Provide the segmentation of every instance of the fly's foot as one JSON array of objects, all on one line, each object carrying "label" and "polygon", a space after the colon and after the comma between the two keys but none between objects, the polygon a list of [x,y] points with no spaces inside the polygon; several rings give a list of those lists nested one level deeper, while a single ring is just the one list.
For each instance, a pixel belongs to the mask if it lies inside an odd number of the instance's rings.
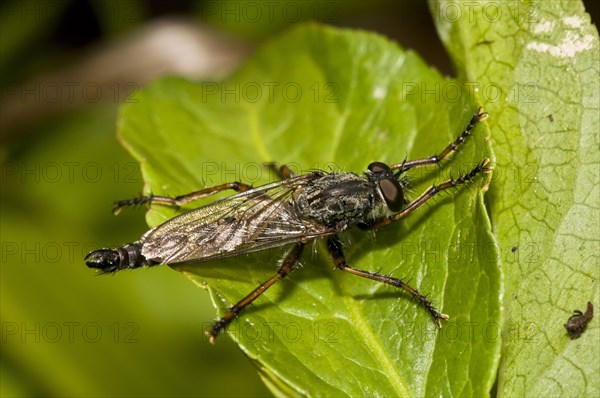
[{"label": "fly's foot", "polygon": [[152,196],[141,195],[135,198],[117,201],[114,203],[113,212],[114,215],[118,215],[124,207],[136,206],[148,203],[152,201]]},{"label": "fly's foot", "polygon": [[210,330],[205,332],[206,336],[208,336],[210,344],[214,345],[217,337],[226,327],[231,321],[231,319],[227,319],[221,318],[213,324],[212,328]]},{"label": "fly's foot", "polygon": [[220,323],[216,323],[210,331],[205,332],[205,334],[209,337],[209,341],[211,345],[214,345],[215,344],[215,340],[219,333],[221,329],[221,326],[218,324]]},{"label": "fly's foot", "polygon": [[414,291],[413,297],[417,299],[427,310],[430,314],[439,330],[442,326],[441,320],[449,320],[449,315],[439,312],[431,302],[427,300],[427,296],[422,295],[418,291]]}]

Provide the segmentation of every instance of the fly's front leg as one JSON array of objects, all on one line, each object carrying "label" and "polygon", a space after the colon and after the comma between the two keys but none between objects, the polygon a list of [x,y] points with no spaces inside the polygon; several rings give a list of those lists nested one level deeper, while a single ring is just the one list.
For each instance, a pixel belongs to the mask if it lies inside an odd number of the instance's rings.
[{"label": "fly's front leg", "polygon": [[430,199],[442,191],[462,185],[463,185],[471,181],[480,173],[488,173],[492,170],[487,167],[489,159],[485,158],[481,163],[468,173],[456,179],[452,179],[442,182],[441,184],[432,186],[399,212],[387,217],[377,220],[370,224],[360,226],[364,229],[375,229],[402,219],[420,207]]},{"label": "fly's front leg", "polygon": [[252,188],[250,185],[239,182],[229,182],[186,194],[174,197],[152,195],[142,196],[132,199],[119,201],[115,202],[115,206],[113,212],[115,215],[119,213],[123,207],[144,204],[155,204],[167,206],[182,206],[186,204],[215,194],[224,190],[231,189],[237,192],[245,192]]},{"label": "fly's front leg", "polygon": [[409,294],[421,304],[430,314],[438,328],[441,328],[441,319],[445,320],[449,318],[447,314],[440,313],[426,297],[418,292],[418,290],[410,286],[406,283],[399,279],[377,273],[365,271],[349,266],[346,262],[341,243],[337,237],[333,236],[328,239],[327,244],[328,250],[337,268],[355,275],[400,288]]},{"label": "fly's front leg", "polygon": [[456,151],[457,147],[465,142],[466,138],[471,135],[471,133],[477,123],[488,118],[488,114],[480,107],[475,113],[461,134],[438,155],[433,155],[426,158],[413,160],[395,164],[390,166],[390,170],[397,170],[401,173],[415,167],[421,167],[421,166],[438,164],[443,160]]},{"label": "fly's front leg", "polygon": [[214,324],[211,330],[206,332],[207,335],[211,344],[214,344],[216,336],[229,325],[238,314],[255,300],[276,282],[285,277],[294,270],[303,251],[305,244],[303,243],[297,243],[286,256],[283,261],[276,274],[258,287],[248,295],[233,306],[229,308],[227,312]]}]

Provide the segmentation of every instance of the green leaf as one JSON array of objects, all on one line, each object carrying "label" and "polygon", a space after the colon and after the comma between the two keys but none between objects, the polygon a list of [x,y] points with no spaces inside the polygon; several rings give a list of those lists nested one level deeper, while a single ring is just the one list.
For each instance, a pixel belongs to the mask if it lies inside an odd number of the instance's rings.
[{"label": "green leaf", "polygon": [[[227,181],[240,180],[257,186],[272,180],[261,163],[275,161],[292,165],[293,170],[301,173],[313,168],[362,172],[372,160],[393,163],[428,156],[442,149],[461,132],[479,105],[463,83],[444,78],[414,54],[375,34],[307,25],[294,29],[263,47],[242,69],[222,83],[196,83],[173,78],[158,81],[140,92],[137,103],[123,107],[119,129],[123,142],[141,163],[147,192],[175,196]],[[497,252],[483,200],[487,176],[467,187],[441,196],[403,221],[372,234],[356,230],[342,235],[349,265],[408,279],[451,318],[439,332],[427,313],[398,290],[334,270],[321,241],[306,248],[300,269],[267,291],[227,329],[278,395],[423,396],[485,396],[494,383],[500,346],[499,332],[501,283]],[[220,314],[273,274],[284,250],[176,268],[201,287],[207,287]],[[486,156],[493,159],[484,122],[446,166],[411,172],[414,183],[410,194],[412,199],[433,183],[469,171]],[[157,206],[148,211],[147,221],[151,227],[172,217],[178,211]],[[422,88],[435,92],[422,97]]]},{"label": "green leaf", "polygon": [[498,386],[498,396],[600,396],[600,332],[597,321],[592,321],[581,338],[571,341],[562,326],[575,309],[585,310],[587,302],[600,303],[598,284],[600,274],[599,111],[599,35],[580,1],[478,2],[471,14],[488,16],[469,20],[465,3],[431,2],[432,11],[442,37],[464,79],[478,85],[484,94],[486,87],[495,87],[499,96],[483,98],[486,109],[492,116],[489,123],[498,164],[489,191],[491,216],[501,251],[506,284],[504,299],[503,344]]}]

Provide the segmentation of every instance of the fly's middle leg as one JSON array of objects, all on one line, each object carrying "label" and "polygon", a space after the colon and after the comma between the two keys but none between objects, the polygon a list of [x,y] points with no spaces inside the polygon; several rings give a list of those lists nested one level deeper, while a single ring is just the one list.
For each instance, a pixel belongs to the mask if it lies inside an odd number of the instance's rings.
[{"label": "fly's middle leg", "polygon": [[244,192],[249,190],[252,188],[250,185],[236,181],[222,184],[174,197],[152,195],[142,196],[132,199],[119,201],[115,202],[115,206],[113,210],[113,214],[118,214],[123,207],[144,204],[154,204],[177,207],[182,206],[186,204],[215,194],[225,190],[231,189],[237,192]]},{"label": "fly's middle leg", "polygon": [[305,243],[297,243],[287,254],[275,275],[259,286],[247,296],[231,307],[227,311],[213,326],[211,330],[206,332],[207,335],[211,344],[214,344],[215,340],[219,333],[223,330],[234,320],[237,315],[255,300],[276,282],[285,277],[290,273],[295,270],[298,261],[302,254]]},{"label": "fly's middle leg", "polygon": [[328,250],[337,268],[349,273],[362,277],[373,280],[403,289],[407,293],[426,309],[433,319],[438,328],[441,328],[441,320],[447,320],[449,316],[439,312],[427,298],[416,289],[399,279],[377,273],[369,272],[352,267],[347,264],[342,248],[342,244],[336,236],[328,238],[327,244]]}]

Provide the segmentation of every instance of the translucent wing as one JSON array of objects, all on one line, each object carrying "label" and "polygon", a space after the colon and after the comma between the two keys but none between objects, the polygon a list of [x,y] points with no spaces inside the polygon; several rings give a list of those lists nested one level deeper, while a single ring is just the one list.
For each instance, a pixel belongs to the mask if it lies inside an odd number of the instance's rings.
[{"label": "translucent wing", "polygon": [[299,219],[294,208],[293,198],[312,180],[321,176],[321,173],[315,172],[262,186],[215,202],[175,217],[147,232],[141,239],[142,253],[146,259],[166,264],[174,264],[186,262],[199,262],[241,254],[254,252],[284,245],[302,240],[331,234],[336,232],[319,223]]}]

